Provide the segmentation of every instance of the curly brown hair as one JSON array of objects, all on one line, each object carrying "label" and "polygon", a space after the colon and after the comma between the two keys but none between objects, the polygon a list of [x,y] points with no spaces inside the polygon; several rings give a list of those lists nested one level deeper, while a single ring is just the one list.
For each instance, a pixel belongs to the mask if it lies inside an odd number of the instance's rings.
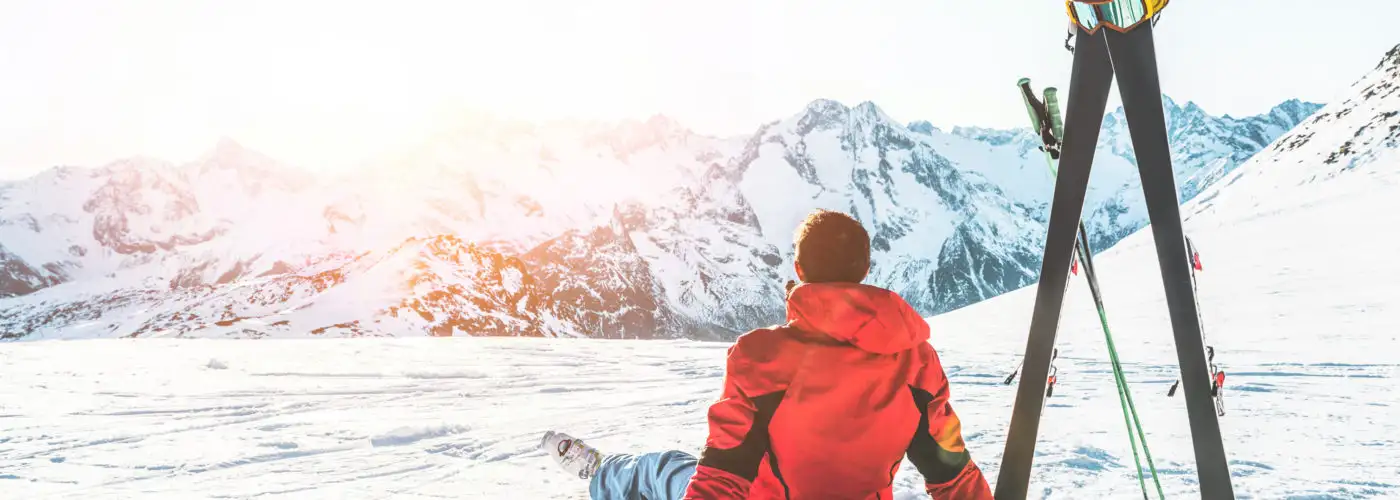
[{"label": "curly brown hair", "polygon": [[870,265],[870,238],[864,227],[855,219],[844,213],[826,210],[817,210],[807,216],[795,232],[796,262],[805,283],[839,282],[860,283],[867,275]]}]

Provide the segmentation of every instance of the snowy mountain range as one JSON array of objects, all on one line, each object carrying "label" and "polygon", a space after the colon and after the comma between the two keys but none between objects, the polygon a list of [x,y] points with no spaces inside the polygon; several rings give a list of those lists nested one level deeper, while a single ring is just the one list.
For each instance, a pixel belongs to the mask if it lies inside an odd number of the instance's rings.
[{"label": "snowy mountain range", "polygon": [[[665,117],[619,124],[564,122],[538,125],[474,116],[406,151],[337,177],[312,176],[225,139],[196,162],[180,165],[148,158],[125,159],[97,168],[57,167],[25,180],[0,184],[0,338],[123,336],[502,335],[723,338],[781,320],[781,283],[791,277],[792,230],[812,208],[830,208],[854,214],[871,230],[875,264],[869,282],[901,292],[924,314],[943,313],[1034,282],[1052,183],[1030,130],[938,129],[923,121],[902,125],[869,102],[854,107],[819,99],[798,113],[739,138],[704,137]],[[1262,115],[1242,119],[1212,116],[1190,102],[1183,107],[1163,97],[1183,202],[1208,188],[1320,107],[1291,100]],[[1085,212],[1100,250],[1146,224],[1122,109],[1107,115]]]},{"label": "snowy mountain range", "polygon": [[[1180,199],[1184,203],[1241,165],[1253,155],[1322,107],[1318,104],[1292,100],[1280,104],[1264,114],[1245,118],[1211,115],[1192,102],[1182,106],[1164,95],[1163,105]],[[1135,158],[1122,107],[1104,117],[1090,187],[1087,195],[1085,221],[1096,250],[1105,249],[1148,224]],[[1039,145],[1039,137],[1028,130],[1007,131],[959,127],[952,134],[990,144],[1014,147],[1032,161],[1018,165],[1016,169],[1001,169],[993,174],[998,185],[1013,188],[1013,196],[1043,209],[1049,201],[1053,191],[1048,179],[1037,173],[1045,171],[1043,156],[1030,155]],[[1015,165],[1010,159],[991,159],[990,164]]]}]

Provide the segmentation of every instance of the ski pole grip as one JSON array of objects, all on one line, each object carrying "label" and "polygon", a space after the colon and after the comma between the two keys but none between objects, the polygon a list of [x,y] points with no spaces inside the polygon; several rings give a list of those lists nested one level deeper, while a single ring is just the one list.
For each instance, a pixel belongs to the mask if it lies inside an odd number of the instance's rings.
[{"label": "ski pole grip", "polygon": [[1057,140],[1062,141],[1064,136],[1063,123],[1056,87],[1049,87],[1044,90],[1045,102],[1050,119],[1054,136]]}]

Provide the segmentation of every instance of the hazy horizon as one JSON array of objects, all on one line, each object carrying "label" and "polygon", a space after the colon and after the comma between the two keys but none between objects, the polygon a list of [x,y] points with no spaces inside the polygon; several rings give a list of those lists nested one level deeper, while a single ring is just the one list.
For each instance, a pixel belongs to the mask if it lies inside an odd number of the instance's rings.
[{"label": "hazy horizon", "polygon": [[[611,0],[586,6],[554,0],[397,4],[255,1],[193,4],[168,0],[133,0],[95,4],[73,1],[18,4],[0,18],[0,63],[11,76],[0,87],[0,178],[21,178],[56,165],[94,166],[139,154],[181,163],[198,157],[224,137],[303,169],[339,169],[437,130],[439,124],[467,108],[519,120],[583,119],[610,122],[664,115],[702,134],[724,136],[750,133],[763,123],[791,115],[816,98],[833,99],[851,105],[871,100],[901,123],[925,119],[936,126],[1023,127],[1024,112],[1012,84],[1025,75],[1041,86],[1067,86],[1071,55],[1061,47],[1067,23],[1062,3],[1015,0],[1024,7],[986,16],[949,1],[888,0],[879,7],[786,1],[757,4],[725,0],[696,5],[665,5],[637,0]],[[1314,9],[1285,9],[1265,0],[1241,0],[1224,6],[1179,1],[1166,10],[1156,38],[1164,93],[1181,103],[1194,102],[1213,115],[1252,116],[1290,99],[1329,103],[1397,43],[1384,27],[1400,15],[1400,3],[1369,0],[1344,29],[1316,25]]]}]

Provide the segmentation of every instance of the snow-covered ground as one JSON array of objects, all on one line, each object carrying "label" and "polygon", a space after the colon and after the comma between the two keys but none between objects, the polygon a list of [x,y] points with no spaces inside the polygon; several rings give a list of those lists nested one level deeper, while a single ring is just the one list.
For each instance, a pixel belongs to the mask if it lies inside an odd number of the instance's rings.
[{"label": "snow-covered ground", "polygon": [[[695,452],[704,440],[704,411],[720,385],[725,345],[685,341],[574,341],[488,338],[342,340],[139,340],[47,341],[6,345],[0,352],[5,383],[0,390],[0,483],[6,498],[586,498],[584,483],[559,471],[534,445],[546,429],[563,429],[586,437],[607,452],[676,448]],[[1256,356],[1233,341],[1221,343],[1230,386],[1228,415],[1221,421],[1240,498],[1350,498],[1399,496],[1396,365]],[[1044,415],[1032,497],[1041,498],[1128,497],[1138,489],[1109,370],[1090,338],[1059,359],[1061,382]],[[1015,388],[999,384],[1015,358],[1010,351],[948,349],[943,352],[973,456],[994,480]],[[1175,372],[1170,363],[1141,362],[1129,354],[1127,368],[1168,496],[1190,495],[1195,479],[1183,401],[1163,395]],[[897,479],[898,498],[921,498],[916,470],[906,464]],[[940,338],[995,336],[993,331],[945,332]]]}]

